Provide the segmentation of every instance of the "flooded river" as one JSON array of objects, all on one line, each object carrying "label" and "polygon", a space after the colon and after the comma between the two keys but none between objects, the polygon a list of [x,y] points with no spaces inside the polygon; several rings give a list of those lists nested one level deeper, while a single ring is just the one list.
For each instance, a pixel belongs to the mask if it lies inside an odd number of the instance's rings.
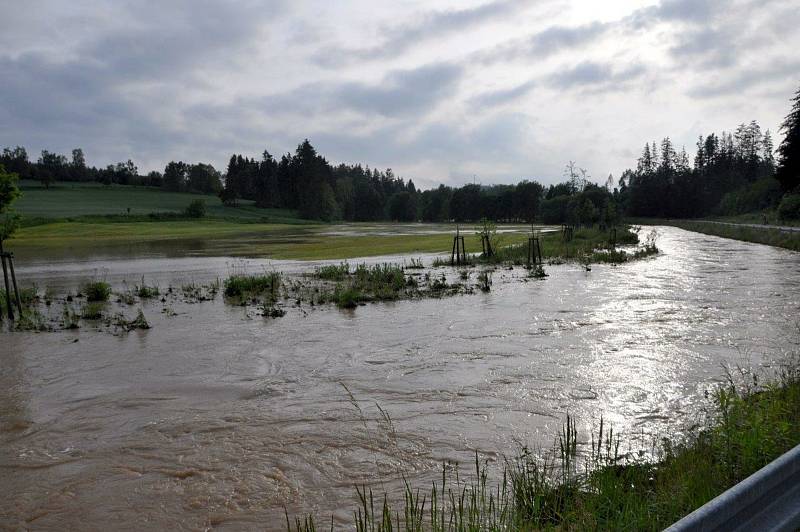
[{"label": "flooded river", "polygon": [[[0,333],[0,502],[0,525],[10,528],[101,530],[110,527],[125,529],[285,528],[284,507],[292,516],[310,512],[343,526],[352,514],[357,483],[397,494],[404,477],[425,489],[438,476],[444,459],[469,465],[475,450],[491,460],[514,454],[519,445],[550,447],[568,412],[576,417],[584,437],[601,415],[625,435],[675,435],[693,422],[707,403],[702,394],[724,375],[724,365],[769,365],[796,341],[800,301],[800,253],[661,227],[660,256],[620,266],[594,265],[589,273],[577,265],[549,266],[547,280],[524,282],[524,270],[497,270],[491,293],[363,306],[351,311],[316,307],[291,308],[284,318],[269,320],[221,301],[173,305],[168,313],[157,300],[143,306],[152,328],[119,336],[84,329],[54,333]],[[22,280],[67,290],[90,277],[104,276],[115,285],[144,278],[161,286],[223,278],[234,268],[304,271],[314,264],[253,259],[174,257],[166,257],[21,263],[17,273]]]}]

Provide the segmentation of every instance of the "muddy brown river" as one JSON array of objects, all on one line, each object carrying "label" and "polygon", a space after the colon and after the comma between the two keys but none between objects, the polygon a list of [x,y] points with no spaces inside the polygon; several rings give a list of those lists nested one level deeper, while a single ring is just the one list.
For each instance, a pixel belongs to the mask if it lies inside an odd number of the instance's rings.
[{"label": "muddy brown river", "polygon": [[[702,393],[723,377],[725,365],[768,366],[796,343],[800,300],[800,253],[667,228],[659,228],[660,256],[620,266],[594,265],[589,273],[577,265],[549,266],[547,280],[524,282],[524,269],[496,271],[492,292],[438,299],[372,304],[348,312],[329,307],[291,307],[283,319],[267,319],[221,301],[173,305],[167,313],[158,300],[143,305],[152,329],[116,335],[86,329],[54,333],[0,332],[0,526],[11,529],[285,529],[284,508],[291,515],[315,514],[323,524],[348,525],[356,502],[355,484],[398,495],[404,478],[424,489],[439,476],[443,461],[461,462],[467,471],[476,451],[498,464],[522,445],[549,449],[567,414],[577,417],[583,439],[603,415],[634,449],[652,435],[677,436],[701,415],[707,402]],[[22,282],[70,290],[91,277],[104,277],[116,286],[144,279],[162,286],[224,278],[233,269],[275,269],[297,273],[314,267],[315,263],[221,258],[176,257],[172,257],[22,261],[17,270]]]}]

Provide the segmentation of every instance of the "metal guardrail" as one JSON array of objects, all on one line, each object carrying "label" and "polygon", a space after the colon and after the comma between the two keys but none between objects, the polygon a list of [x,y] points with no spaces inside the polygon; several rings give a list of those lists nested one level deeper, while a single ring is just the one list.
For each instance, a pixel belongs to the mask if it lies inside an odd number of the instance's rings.
[{"label": "metal guardrail", "polygon": [[800,444],[752,475],[666,529],[667,532],[710,531],[795,531],[800,528]]}]

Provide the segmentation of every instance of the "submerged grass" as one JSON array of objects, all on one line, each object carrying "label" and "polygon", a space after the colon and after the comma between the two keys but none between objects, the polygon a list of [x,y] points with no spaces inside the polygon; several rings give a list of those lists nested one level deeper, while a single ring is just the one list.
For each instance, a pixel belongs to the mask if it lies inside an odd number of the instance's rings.
[{"label": "submerged grass", "polygon": [[277,299],[281,285],[281,272],[270,272],[256,275],[236,274],[232,275],[224,281],[224,296],[231,298],[250,298],[258,296],[266,295],[270,296],[273,300]]},{"label": "submerged grass", "polygon": [[[653,441],[649,449],[624,453],[620,451],[621,439],[602,420],[584,450],[574,419],[568,416],[552,452],[541,456],[524,448],[504,465],[502,473],[496,481],[490,481],[489,466],[476,455],[473,474],[469,481],[461,481],[457,469],[443,467],[441,480],[428,489],[417,489],[406,483],[403,501],[393,501],[385,495],[376,498],[371,489],[357,487],[358,505],[352,516],[357,531],[546,530],[661,530],[761,468],[800,442],[800,364],[795,354],[766,385],[752,372],[729,373],[727,382],[710,393],[711,404],[702,426],[680,441],[665,439]],[[295,519],[293,524],[287,516],[288,530],[315,530],[314,518]]]},{"label": "submerged grass", "polygon": [[[601,251],[615,251],[615,245],[634,245],[639,243],[638,228],[626,226],[617,228],[616,238],[613,245],[610,231],[597,228],[582,228],[574,231],[573,236],[570,240],[565,240],[560,232],[543,233],[539,236],[541,249],[542,259],[549,262],[554,263],[569,261],[581,261],[588,257],[594,258],[596,253],[598,258],[619,259],[619,263],[629,259],[628,255],[618,252],[604,256]],[[481,257],[480,261],[494,263],[509,263],[521,266],[527,262],[528,252],[527,242],[517,245],[510,245],[496,248],[493,257]]]},{"label": "submerged grass", "polygon": [[416,281],[411,277],[406,276],[403,266],[387,263],[371,265],[359,264],[352,271],[347,261],[337,265],[329,265],[318,268],[313,275],[316,279],[337,282],[332,291],[322,291],[319,298],[321,302],[331,301],[341,308],[354,308],[363,302],[395,300],[410,295],[406,289],[416,289]]}]

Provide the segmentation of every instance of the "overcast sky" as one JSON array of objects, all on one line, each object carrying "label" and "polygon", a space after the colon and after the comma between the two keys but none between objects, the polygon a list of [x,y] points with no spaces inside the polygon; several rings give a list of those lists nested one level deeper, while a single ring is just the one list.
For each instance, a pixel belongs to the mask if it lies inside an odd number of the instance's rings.
[{"label": "overcast sky", "polygon": [[65,153],[82,146],[91,165],[103,165],[131,157],[143,172],[162,168],[167,161],[210,162],[223,171],[231,152],[257,156],[265,149],[276,155],[292,150],[306,136],[331,162],[360,162],[394,171],[426,188],[441,182],[457,185],[477,179],[483,183],[514,182],[527,177],[550,183],[560,180],[565,162],[574,160],[600,182],[634,164],[644,142],[668,136],[692,153],[697,136],[755,119],[775,133],[789,107],[789,99],[800,84],[800,0],[520,1],[328,1],[88,0],[82,1],[0,0],[0,146],[25,145],[34,160],[42,148]]}]

